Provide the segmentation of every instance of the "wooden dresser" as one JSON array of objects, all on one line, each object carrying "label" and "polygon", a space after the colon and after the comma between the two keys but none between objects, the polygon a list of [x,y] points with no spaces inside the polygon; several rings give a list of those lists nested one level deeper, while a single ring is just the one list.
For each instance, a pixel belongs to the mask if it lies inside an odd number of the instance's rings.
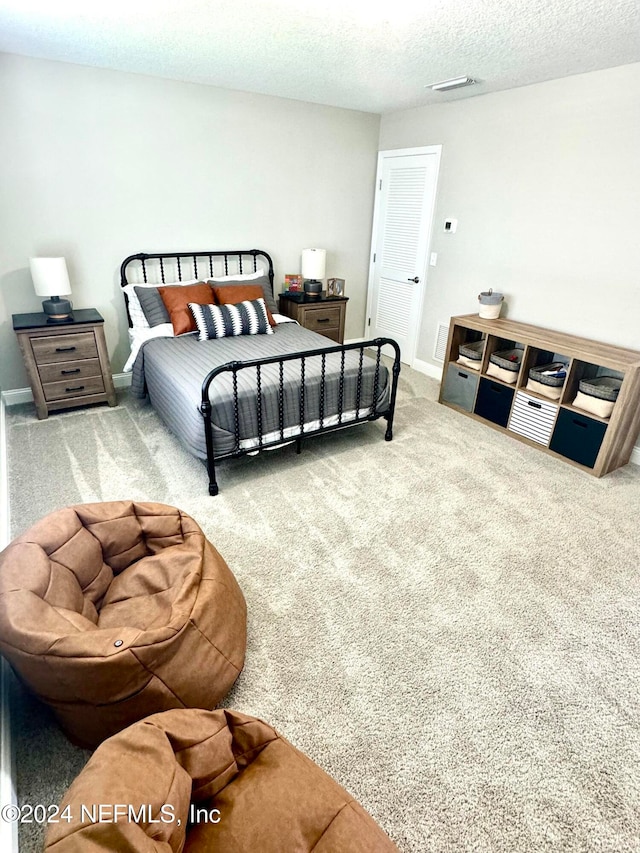
[{"label": "wooden dresser", "polygon": [[347,297],[327,297],[324,293],[319,297],[311,298],[300,292],[284,292],[279,295],[279,309],[280,313],[297,321],[302,326],[325,336],[341,344],[344,342],[344,331]]},{"label": "wooden dresser", "polygon": [[106,402],[111,406],[116,406],[116,398],[103,328],[104,320],[96,309],[80,309],[74,311],[71,320],[52,323],[44,313],[13,314],[13,327],[17,335],[34,398],[38,419],[48,418],[49,412],[73,407]]}]

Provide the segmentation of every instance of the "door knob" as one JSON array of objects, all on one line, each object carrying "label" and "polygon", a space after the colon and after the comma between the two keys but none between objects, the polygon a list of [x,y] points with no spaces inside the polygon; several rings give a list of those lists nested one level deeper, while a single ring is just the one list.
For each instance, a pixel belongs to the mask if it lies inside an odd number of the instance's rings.
[{"label": "door knob", "polygon": [[407,280],[411,282],[418,283],[419,283],[419,278],[420,277],[416,276],[413,278],[408,278]]}]

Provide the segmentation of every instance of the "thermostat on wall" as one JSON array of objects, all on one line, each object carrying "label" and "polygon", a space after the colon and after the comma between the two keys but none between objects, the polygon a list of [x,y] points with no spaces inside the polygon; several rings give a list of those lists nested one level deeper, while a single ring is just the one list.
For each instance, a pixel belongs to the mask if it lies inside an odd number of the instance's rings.
[{"label": "thermostat on wall", "polygon": [[446,219],[444,225],[444,231],[448,233],[455,233],[457,229],[458,219]]}]

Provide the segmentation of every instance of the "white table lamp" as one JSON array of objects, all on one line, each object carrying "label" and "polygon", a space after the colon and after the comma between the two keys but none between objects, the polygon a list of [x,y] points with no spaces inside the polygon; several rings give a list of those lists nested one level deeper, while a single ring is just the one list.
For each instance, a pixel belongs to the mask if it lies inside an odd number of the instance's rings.
[{"label": "white table lamp", "polygon": [[68,299],[59,297],[63,295],[71,294],[71,290],[65,257],[39,257],[30,259],[30,267],[35,293],[40,296],[49,297],[42,302],[43,311],[51,321],[62,321],[67,320],[71,317],[72,305]]},{"label": "white table lamp", "polygon": [[307,296],[318,299],[322,291],[322,279],[324,279],[326,262],[326,249],[310,248],[302,250],[301,271],[304,280],[304,290]]}]

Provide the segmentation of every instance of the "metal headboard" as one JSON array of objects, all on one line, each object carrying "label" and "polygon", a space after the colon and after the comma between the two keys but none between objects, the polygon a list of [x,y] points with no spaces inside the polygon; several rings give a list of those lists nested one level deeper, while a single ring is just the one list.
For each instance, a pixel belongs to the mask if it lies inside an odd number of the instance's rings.
[{"label": "metal headboard", "polygon": [[[194,279],[204,281],[208,278],[218,275],[231,275],[255,272],[260,268],[266,268],[273,293],[274,274],[273,263],[269,254],[262,250],[253,249],[247,250],[153,253],[141,253],[129,256],[120,265],[121,287],[131,284],[154,282],[163,283]],[[125,293],[128,321],[131,326],[128,304],[128,299]]]}]

